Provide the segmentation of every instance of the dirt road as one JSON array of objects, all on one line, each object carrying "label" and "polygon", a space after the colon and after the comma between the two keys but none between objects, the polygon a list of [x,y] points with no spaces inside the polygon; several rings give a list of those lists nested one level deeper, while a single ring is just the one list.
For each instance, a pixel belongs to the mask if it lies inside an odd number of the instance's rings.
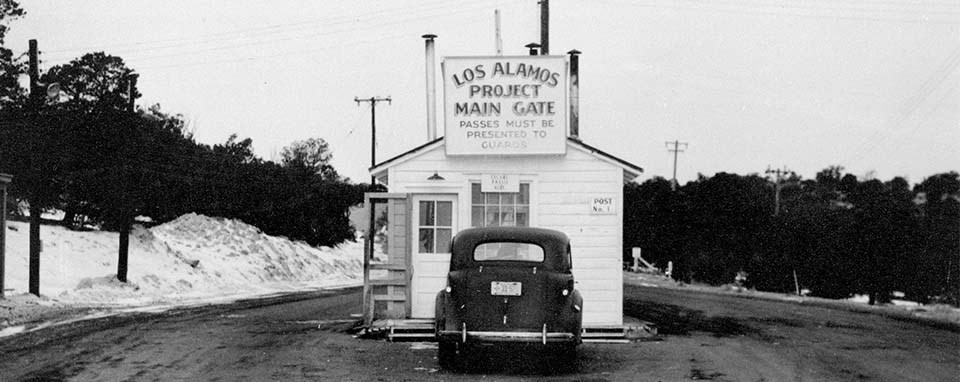
[{"label": "dirt road", "polygon": [[130,315],[80,322],[0,339],[0,380],[153,381],[271,381],[296,381],[507,380],[678,381],[701,380],[732,381],[956,381],[960,371],[960,335],[956,328],[794,303],[740,298],[733,296],[627,286],[625,312],[659,324],[662,340],[621,345],[582,345],[577,371],[554,373],[530,366],[539,359],[490,352],[491,359],[463,373],[438,370],[435,347],[428,343],[394,343],[357,339],[344,332],[352,325],[350,314],[358,311],[360,296],[357,290],[299,294],[272,299],[151,314]]}]

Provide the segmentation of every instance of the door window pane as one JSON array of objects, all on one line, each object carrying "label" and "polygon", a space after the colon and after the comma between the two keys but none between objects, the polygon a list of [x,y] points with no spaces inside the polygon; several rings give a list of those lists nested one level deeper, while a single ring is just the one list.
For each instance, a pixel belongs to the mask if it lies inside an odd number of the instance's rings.
[{"label": "door window pane", "polygon": [[452,202],[446,201],[437,201],[436,204],[436,214],[437,220],[435,225],[440,226],[452,226]]},{"label": "door window pane", "polygon": [[435,206],[433,201],[421,201],[419,204],[419,225],[424,226],[433,226],[435,221],[434,210]]},{"label": "door window pane", "polygon": [[434,228],[421,228],[419,231],[419,253],[434,253]]},{"label": "door window pane", "polygon": [[450,243],[452,235],[452,230],[447,228],[438,228],[436,231],[436,249],[438,253],[447,253],[450,248]]}]

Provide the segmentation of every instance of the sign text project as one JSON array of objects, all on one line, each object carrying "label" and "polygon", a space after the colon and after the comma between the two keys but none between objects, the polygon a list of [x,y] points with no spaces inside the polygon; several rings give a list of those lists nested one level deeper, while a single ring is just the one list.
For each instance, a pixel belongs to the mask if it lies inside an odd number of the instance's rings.
[{"label": "sign text project", "polygon": [[498,56],[494,57],[447,57],[443,64],[444,90],[444,125],[447,155],[517,155],[564,154],[566,131],[567,64],[564,56]]}]

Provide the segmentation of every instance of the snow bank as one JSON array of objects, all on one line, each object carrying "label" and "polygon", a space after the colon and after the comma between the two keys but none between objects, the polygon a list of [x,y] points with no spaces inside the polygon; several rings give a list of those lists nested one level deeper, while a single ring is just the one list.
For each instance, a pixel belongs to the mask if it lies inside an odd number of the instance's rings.
[{"label": "snow bank", "polygon": [[[362,243],[348,243],[336,248],[316,248],[306,244],[264,234],[257,228],[239,221],[188,214],[173,221],[148,229],[136,225],[131,233],[128,268],[128,284],[116,281],[118,233],[96,231],[84,232],[71,231],[59,226],[42,226],[41,233],[43,247],[40,266],[40,293],[55,304],[97,306],[141,306],[214,301],[281,292],[345,285],[359,285],[362,281]],[[8,221],[5,289],[7,296],[26,293],[28,289],[28,223]]]}]

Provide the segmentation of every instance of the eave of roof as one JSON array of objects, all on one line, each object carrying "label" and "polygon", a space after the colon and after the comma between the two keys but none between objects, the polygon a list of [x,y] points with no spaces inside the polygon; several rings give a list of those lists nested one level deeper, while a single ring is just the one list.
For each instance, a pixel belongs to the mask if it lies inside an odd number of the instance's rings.
[{"label": "eave of roof", "polygon": [[626,169],[634,172],[636,176],[638,176],[643,173],[644,169],[611,154],[605,152],[597,148],[587,144],[576,138],[568,137],[568,141],[580,146],[592,153],[599,156],[604,157],[617,163]]},{"label": "eave of roof", "polygon": [[419,153],[428,151],[430,147],[444,140],[444,137],[440,137],[405,152],[379,163],[369,168],[370,174],[375,174],[385,169],[395,162],[398,162],[408,156],[414,156]]},{"label": "eave of roof", "polygon": [[[633,179],[643,173],[643,168],[629,162],[585,143],[577,138],[568,137],[567,142],[591,154],[605,159],[618,165],[634,176],[629,177],[625,173],[625,178]],[[419,146],[379,163],[369,168],[370,173],[375,175],[398,163],[408,159],[411,159],[440,145],[444,138],[443,136]]]}]

